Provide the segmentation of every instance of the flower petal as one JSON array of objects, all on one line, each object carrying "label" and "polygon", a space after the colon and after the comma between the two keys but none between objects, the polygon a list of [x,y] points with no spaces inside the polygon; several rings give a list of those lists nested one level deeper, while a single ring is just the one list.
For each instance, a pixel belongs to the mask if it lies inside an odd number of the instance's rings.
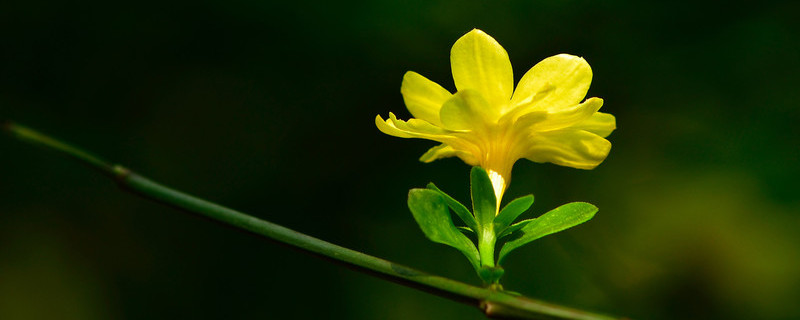
[{"label": "flower petal", "polygon": [[440,144],[442,145],[435,146],[431,148],[418,159],[422,162],[428,163],[439,159],[456,156],[456,152],[454,148],[445,144]]},{"label": "flower petal", "polygon": [[450,130],[465,131],[477,130],[485,127],[486,124],[495,122],[499,114],[496,109],[489,107],[487,102],[478,91],[467,89],[468,90],[459,91],[443,104],[439,114],[443,127]]},{"label": "flower petal", "polygon": [[419,160],[422,162],[428,163],[439,159],[456,156],[462,159],[466,163],[474,166],[478,164],[478,159],[471,154],[470,153],[458,150],[446,144],[442,144],[429,149],[426,153],[421,156]]},{"label": "flower petal", "polygon": [[458,91],[469,89],[476,90],[482,94],[491,107],[501,110],[507,106],[513,92],[513,73],[511,64],[506,51],[495,39],[478,29],[474,29],[456,41],[451,50],[451,65],[454,81]]},{"label": "flower petal", "polygon": [[590,118],[602,107],[604,101],[600,98],[589,98],[585,102],[561,111],[547,114],[547,119],[541,122],[536,125],[536,130],[543,131],[547,131],[565,128],[581,123]]},{"label": "flower petal", "polygon": [[386,134],[403,138],[422,138],[439,141],[441,138],[448,137],[449,131],[433,125],[423,120],[416,119],[412,118],[407,121],[400,120],[391,112],[389,119],[384,120],[378,115],[375,120],[379,130]]},{"label": "flower petal", "polygon": [[432,124],[440,126],[439,112],[443,103],[453,95],[451,93],[436,83],[415,72],[409,71],[404,75],[401,87],[401,93],[407,108],[414,117],[430,122]]},{"label": "flower petal", "polygon": [[611,134],[616,128],[616,124],[615,117],[609,113],[596,112],[589,118],[577,124],[570,127],[574,129],[583,130],[596,134],[604,138]]},{"label": "flower petal", "polygon": [[388,135],[403,138],[410,138],[414,137],[414,136],[397,128],[391,119],[384,120],[380,115],[376,115],[375,121],[377,128],[382,132]]},{"label": "flower petal", "polygon": [[559,165],[582,169],[592,169],[598,165],[605,159],[609,152],[611,147],[611,143],[605,139],[593,133],[581,130],[568,129],[554,131],[533,133],[528,141],[531,145],[524,157],[530,160],[538,163],[549,162]]},{"label": "flower petal", "polygon": [[[377,128],[384,133],[390,135],[403,138],[419,138],[437,141],[452,147],[456,155],[470,165],[478,165],[477,157],[481,151],[480,146],[476,145],[475,139],[473,139],[471,133],[464,134],[444,129],[433,125],[423,120],[413,118],[406,121],[399,120],[393,113],[389,113],[389,119],[384,120],[378,115],[375,120]],[[444,157],[445,153],[444,154],[440,157]]]},{"label": "flower petal", "polygon": [[592,71],[589,65],[583,58],[567,54],[560,54],[545,59],[533,66],[521,79],[511,100],[511,107],[538,110],[547,110],[551,112],[557,112],[565,108],[571,107],[577,104],[585,97],[592,80]]}]

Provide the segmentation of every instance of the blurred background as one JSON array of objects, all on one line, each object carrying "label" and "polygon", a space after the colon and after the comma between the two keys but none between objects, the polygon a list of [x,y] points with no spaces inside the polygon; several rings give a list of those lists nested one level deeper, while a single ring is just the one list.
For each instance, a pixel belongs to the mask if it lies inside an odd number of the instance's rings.
[{"label": "blurred background", "polygon": [[[98,153],[168,185],[329,241],[423,270],[477,284],[477,278],[459,251],[427,242],[405,206],[406,190],[433,182],[460,200],[468,201],[468,166],[454,158],[423,165],[416,159],[435,143],[384,136],[374,127],[375,114],[409,117],[399,92],[403,72],[414,70],[454,91],[449,64],[449,47],[468,30],[479,27],[497,39],[509,52],[517,80],[540,59],[563,52],[585,57],[595,72],[589,95],[605,98],[604,111],[616,115],[619,129],[608,138],[614,144],[609,158],[592,172],[519,161],[506,200],[533,192],[537,200],[526,219],[570,201],[589,201],[601,209],[591,222],[517,250],[506,262],[505,288],[544,300],[639,319],[800,319],[800,164],[800,88],[800,2],[751,3],[595,1],[304,1],[65,2],[12,0],[0,3],[0,118],[12,119]],[[370,277],[119,191],[110,181],[74,162],[7,137],[0,139],[0,319],[482,319],[482,315],[470,307]]]}]

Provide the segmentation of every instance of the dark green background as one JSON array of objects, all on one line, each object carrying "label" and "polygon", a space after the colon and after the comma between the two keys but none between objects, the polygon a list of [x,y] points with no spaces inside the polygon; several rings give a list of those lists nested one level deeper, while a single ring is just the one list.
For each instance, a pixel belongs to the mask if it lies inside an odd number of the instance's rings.
[{"label": "dark green background", "polygon": [[[616,115],[619,129],[608,138],[614,144],[609,158],[593,172],[519,161],[507,199],[528,193],[537,195],[530,218],[569,201],[591,201],[601,210],[591,222],[516,251],[507,261],[506,288],[549,301],[641,319],[800,319],[800,165],[800,110],[800,4],[791,1],[754,3],[582,1],[328,1],[275,3],[267,1],[171,2],[69,2],[11,0],[0,3],[0,115],[83,146],[172,186],[341,245],[432,272],[477,284],[468,262],[455,250],[427,242],[404,205],[407,190],[432,181],[461,200],[467,201],[468,167],[454,158],[423,165],[416,160],[433,142],[386,137],[373,126],[375,114],[409,117],[398,90],[403,73],[412,69],[454,91],[449,68],[449,48],[456,39],[474,27],[487,31],[508,50],[517,79],[541,58],[564,52],[586,57],[596,74],[589,95],[605,98],[604,111]],[[0,137],[0,319],[480,319],[481,315],[469,307],[363,275],[243,233],[122,193],[104,178],[71,161],[8,138]]]}]

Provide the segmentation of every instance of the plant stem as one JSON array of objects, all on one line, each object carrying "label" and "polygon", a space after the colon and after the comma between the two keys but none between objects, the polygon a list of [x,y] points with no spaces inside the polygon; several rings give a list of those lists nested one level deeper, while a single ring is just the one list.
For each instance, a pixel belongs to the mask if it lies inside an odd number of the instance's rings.
[{"label": "plant stem", "polygon": [[478,238],[478,248],[481,260],[481,265],[487,267],[495,267],[494,255],[496,242],[494,230],[492,225],[487,226],[481,226],[481,232]]},{"label": "plant stem", "polygon": [[111,177],[124,189],[146,198],[202,216],[266,238],[335,262],[343,264],[356,270],[406,286],[415,288],[459,302],[478,307],[487,315],[494,318],[523,319],[572,319],[605,320],[617,318],[548,303],[499,291],[478,287],[446,278],[433,275],[330,243],[181,192],[167,187],[135,173],[121,166],[110,163],[82,150],[30,129],[10,122],[6,122],[1,124],[3,130],[25,141],[62,152]]}]

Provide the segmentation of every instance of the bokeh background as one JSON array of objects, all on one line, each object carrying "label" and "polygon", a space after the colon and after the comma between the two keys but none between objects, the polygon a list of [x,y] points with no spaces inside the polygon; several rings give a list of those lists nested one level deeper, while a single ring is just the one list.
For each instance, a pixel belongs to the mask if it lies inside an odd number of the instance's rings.
[{"label": "bokeh background", "polygon": [[[413,69],[454,91],[448,53],[453,41],[474,27],[487,31],[509,51],[517,80],[540,59],[563,52],[586,57],[596,74],[589,95],[605,98],[603,110],[616,115],[619,129],[609,137],[614,149],[603,164],[592,172],[521,161],[516,167],[507,199],[533,192],[538,198],[528,218],[570,201],[589,201],[602,209],[591,222],[518,250],[507,260],[505,287],[543,300],[640,319],[800,319],[800,164],[800,88],[800,2],[718,3],[714,2],[556,1],[199,1],[73,2],[12,0],[0,2],[0,117],[12,119],[92,150],[164,183],[326,240],[434,273],[477,284],[473,271],[458,251],[426,241],[404,204],[407,190],[433,181],[460,200],[468,200],[468,167],[455,158],[424,165],[416,160],[433,142],[386,137],[373,126],[375,114],[409,116],[398,93],[403,73]],[[481,319],[481,313],[457,303],[363,275],[243,233],[125,194],[104,178],[74,162],[7,137],[0,137],[0,319]]]}]

